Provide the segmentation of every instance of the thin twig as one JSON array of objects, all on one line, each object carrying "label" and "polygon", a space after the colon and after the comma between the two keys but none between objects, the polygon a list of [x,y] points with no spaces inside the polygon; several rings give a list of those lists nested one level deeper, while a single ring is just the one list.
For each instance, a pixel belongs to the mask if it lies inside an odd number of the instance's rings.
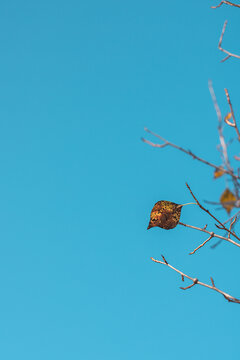
[{"label": "thin twig", "polygon": [[188,254],[191,255],[193,254],[202,247],[209,241],[214,237],[214,233],[212,233],[208,239],[207,239],[201,244],[191,252]]},{"label": "thin twig", "polygon": [[222,202],[224,203],[212,201],[206,200],[204,200],[204,202],[212,205],[220,205],[224,204],[225,205],[231,205],[233,207],[237,207],[238,204],[239,206],[239,200],[233,201],[228,201],[224,202],[226,201]]},{"label": "thin twig", "polygon": [[[186,227],[200,231],[208,234],[211,235],[211,238],[216,237],[214,238],[219,238],[219,239],[227,241],[238,247],[240,247],[240,244],[231,239],[217,234],[213,232],[208,231],[204,228],[201,228],[187,224],[185,224],[181,222],[178,223],[178,224]],[[199,248],[203,246],[203,244],[199,247]],[[195,251],[191,253],[189,254],[191,254],[195,252]],[[210,241],[210,238],[209,239]]]},{"label": "thin twig", "polygon": [[220,51],[221,51],[227,54],[227,58],[226,56],[223,60],[220,61],[222,62],[226,61],[229,57],[234,57],[240,59],[240,56],[232,53],[222,48],[222,43],[223,35],[224,35],[227,23],[227,19],[224,23],[223,27],[219,41],[218,47]]},{"label": "thin twig", "polygon": [[212,99],[217,115],[218,119],[218,129],[220,142],[224,159],[225,165],[230,172],[233,173],[233,169],[231,168],[228,156],[227,150],[227,146],[224,138],[223,131],[223,124],[221,112],[217,102],[216,96],[213,87],[212,82],[210,79],[208,82],[209,89]]},{"label": "thin twig", "polygon": [[170,146],[179,150],[191,156],[192,158],[197,160],[218,170],[222,170],[224,173],[228,174],[232,177],[238,179],[240,179],[240,176],[236,175],[229,171],[225,169],[221,169],[223,168],[220,166],[215,165],[199,157],[194,154],[189,150],[187,150],[179,146],[168,141],[159,135],[153,132],[147,128],[145,126],[144,130],[147,132],[160,139],[163,141],[163,144],[156,144],[149,141],[144,138],[141,139],[143,142],[148,144],[152,146],[153,147],[164,148],[162,147]]},{"label": "thin twig", "polygon": [[234,122],[231,122],[227,119],[225,117],[225,122],[230,126],[234,127],[237,133],[238,139],[240,142],[240,133],[238,127],[236,123],[236,120],[232,105],[229,94],[227,89],[225,87],[225,92],[229,106],[230,108],[233,121]]},{"label": "thin twig", "polygon": [[210,278],[212,283],[212,285],[209,285],[199,281],[197,278],[190,277],[190,276],[175,268],[167,262],[165,258],[162,256],[164,261],[157,260],[152,257],[151,258],[152,261],[162,264],[170,268],[181,275],[182,277],[187,278],[193,282],[190,286],[185,287],[187,288],[182,288],[180,289],[186,290],[194,286],[195,285],[199,285],[208,288],[217,292],[224,296],[224,298],[230,302],[236,303],[240,303],[240,300],[236,298],[217,288],[216,287],[212,278]]},{"label": "thin twig", "polygon": [[[231,221],[230,226],[230,230],[234,227],[239,219],[239,215],[240,211],[238,212],[233,216],[224,222],[223,224],[225,224],[230,221]],[[211,248],[215,248],[217,246],[221,243],[222,239],[220,239],[217,243],[211,246]],[[230,239],[230,233],[228,233],[228,239]]]},{"label": "thin twig", "polygon": [[[231,221],[230,225],[229,230],[230,231],[231,231],[233,226],[237,219],[237,216]],[[228,240],[230,237],[230,233],[229,231],[228,236]]]},{"label": "thin twig", "polygon": [[185,290],[189,289],[198,283],[198,279],[196,278],[195,277],[193,283],[188,286],[184,287],[180,287],[180,289]]},{"label": "thin twig", "polygon": [[[231,175],[234,184],[235,192],[237,199],[239,196],[239,185],[236,178],[233,176],[234,172],[233,168],[231,167],[229,159],[227,150],[227,146],[223,133],[223,121],[222,116],[216,97],[211,80],[209,80],[208,84],[210,93],[212,98],[212,99],[215,109],[218,119],[218,130],[221,148],[222,150],[223,158],[225,166]],[[235,124],[236,126],[236,121]]]},{"label": "thin twig", "polygon": [[219,240],[214,244],[210,246],[211,249],[215,249],[218,245],[221,245],[219,244],[223,241],[221,239]]},{"label": "thin twig", "polygon": [[224,225],[230,221],[232,221],[236,216],[238,218],[240,214],[240,209],[236,214],[230,217],[230,218],[223,222]]},{"label": "thin twig", "polygon": [[211,283],[212,281],[212,285],[215,289],[215,284],[213,279],[214,278],[210,277]]},{"label": "thin twig", "polygon": [[193,193],[189,185],[186,182],[186,185],[195,201],[196,201],[199,207],[215,220],[220,226],[221,227],[217,226],[217,227],[222,229],[226,231],[232,235],[238,240],[240,241],[240,238],[234,233],[230,230],[226,228],[224,224],[219,220],[208,210],[201,205]]},{"label": "thin twig", "polygon": [[224,4],[240,8],[240,5],[232,3],[233,2],[222,0],[224,1],[222,1],[216,6],[212,6],[210,7],[214,9],[219,7]]}]

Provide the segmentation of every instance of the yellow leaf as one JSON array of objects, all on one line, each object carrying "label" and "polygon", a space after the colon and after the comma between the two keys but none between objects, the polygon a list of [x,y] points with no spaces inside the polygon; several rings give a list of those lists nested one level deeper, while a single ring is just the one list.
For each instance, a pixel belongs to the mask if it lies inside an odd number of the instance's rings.
[{"label": "yellow leaf", "polygon": [[225,121],[228,120],[230,120],[232,116],[232,114],[230,111],[225,117]]},{"label": "yellow leaf", "polygon": [[216,169],[214,172],[214,179],[216,179],[220,177],[224,174],[224,169],[222,168],[218,168],[220,169]]},{"label": "yellow leaf", "polygon": [[229,214],[234,207],[235,207],[235,203],[237,199],[236,198],[234,194],[227,188],[226,188],[222,194],[220,198],[220,201],[222,205],[226,210]]}]

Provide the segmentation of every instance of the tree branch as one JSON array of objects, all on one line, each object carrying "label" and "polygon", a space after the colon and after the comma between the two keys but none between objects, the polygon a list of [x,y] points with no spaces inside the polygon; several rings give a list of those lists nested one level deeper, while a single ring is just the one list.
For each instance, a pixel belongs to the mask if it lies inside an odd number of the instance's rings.
[{"label": "tree branch", "polygon": [[218,46],[219,50],[227,54],[227,56],[222,60],[220,61],[222,62],[226,61],[228,58],[233,57],[240,59],[240,56],[232,53],[222,48],[222,43],[223,35],[224,35],[227,23],[227,19],[224,23],[221,35],[220,37]]},{"label": "tree branch", "polygon": [[152,257],[151,258],[152,261],[162,264],[170,268],[181,275],[183,280],[183,278],[187,278],[193,282],[192,284],[184,288],[183,287],[179,287],[183,290],[186,290],[196,285],[199,285],[208,288],[217,292],[224,296],[224,298],[230,302],[237,303],[239,303],[240,305],[240,300],[232,296],[221,290],[216,287],[214,282],[212,278],[210,278],[211,280],[212,285],[209,285],[199,281],[197,278],[190,277],[190,276],[175,268],[167,262],[165,258],[162,255],[163,261],[157,260]]},{"label": "tree branch", "polygon": [[[240,213],[240,209],[238,212],[222,223],[224,224],[224,225],[230,221],[232,221],[235,217],[239,218]],[[239,203],[239,200],[238,201]]]},{"label": "tree branch", "polygon": [[193,254],[202,247],[209,241],[214,237],[214,233],[212,233],[208,239],[207,239],[201,244],[191,252],[188,254],[191,255]]},{"label": "tree branch", "polygon": [[[218,119],[218,130],[220,142],[222,150],[223,158],[225,166],[230,173],[233,174],[234,172],[230,164],[229,158],[228,156],[227,147],[223,133],[223,124],[222,115],[219,107],[217,101],[216,97],[211,80],[210,79],[208,83],[209,89]],[[231,175],[234,184],[235,192],[237,199],[239,196],[239,185],[237,179]],[[236,122],[235,120],[235,125],[236,131],[238,131],[238,129],[236,126]],[[232,107],[230,105],[230,107],[232,111]],[[229,105],[231,104],[230,99],[229,100],[230,104]],[[226,117],[225,120],[226,122]]]},{"label": "tree branch", "polygon": [[209,89],[212,99],[218,119],[218,129],[220,142],[224,159],[225,165],[230,172],[233,172],[233,169],[231,168],[228,156],[227,150],[227,146],[224,138],[223,131],[223,124],[221,112],[218,104],[211,80],[209,80],[208,83]]},{"label": "tree branch", "polygon": [[201,205],[193,193],[189,185],[186,182],[186,185],[190,192],[192,196],[195,200],[198,206],[210,216],[220,225],[220,227],[216,225],[219,228],[226,231],[232,235],[238,240],[240,241],[240,238],[233,232],[229,229],[227,229],[223,223],[219,220],[208,210]]},{"label": "tree branch", "polygon": [[212,6],[210,7],[214,9],[219,7],[224,4],[240,8],[240,5],[236,4],[233,3],[229,1],[223,1],[225,0],[221,1],[217,6]]},{"label": "tree branch", "polygon": [[[229,229],[231,231],[232,228],[237,219],[237,216],[231,221]],[[228,240],[230,237],[230,231],[228,234]]]},{"label": "tree branch", "polygon": [[225,92],[227,99],[230,109],[233,121],[234,122],[230,122],[227,118],[225,118],[225,122],[230,126],[234,127],[236,131],[238,138],[239,142],[240,140],[240,133],[238,127],[236,123],[236,120],[232,105],[229,94],[227,89],[225,87]]},{"label": "tree branch", "polygon": [[240,179],[240,176],[236,175],[228,170],[224,169],[220,166],[218,166],[207,161],[199,157],[194,154],[189,150],[187,150],[179,146],[168,141],[159,135],[153,132],[147,128],[146,127],[143,129],[147,132],[163,141],[163,144],[156,144],[149,141],[144,138],[141,139],[143,142],[148,144],[153,147],[164,148],[162,147],[170,146],[179,150],[191,156],[192,158],[197,160],[201,162],[218,170],[222,170],[225,173],[236,179]]},{"label": "tree branch", "polygon": [[227,241],[238,247],[240,247],[240,244],[231,239],[230,240],[230,235],[229,237],[225,237],[217,234],[213,232],[206,230],[206,227],[202,228],[201,228],[187,224],[185,224],[181,222],[180,222],[177,224],[193,229],[209,234],[210,236],[207,240],[194,250],[188,254],[193,255],[198,249],[205,245],[205,243],[209,241],[210,240],[214,237],[223,240]]}]

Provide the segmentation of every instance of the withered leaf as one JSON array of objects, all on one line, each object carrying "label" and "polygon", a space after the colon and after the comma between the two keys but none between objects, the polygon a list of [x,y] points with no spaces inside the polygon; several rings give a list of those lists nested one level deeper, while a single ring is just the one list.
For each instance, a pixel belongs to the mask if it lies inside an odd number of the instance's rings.
[{"label": "withered leaf", "polygon": [[234,194],[227,188],[226,188],[222,194],[220,198],[220,201],[223,207],[225,208],[229,215],[230,211],[231,213],[232,208],[234,208],[236,200],[237,200]]},{"label": "withered leaf", "polygon": [[225,117],[224,119],[225,121],[226,122],[231,119],[232,115],[232,114],[230,111]]},{"label": "withered leaf", "polygon": [[154,206],[151,212],[150,217],[150,221],[147,229],[149,229],[156,226],[167,230],[172,229],[176,227],[180,219],[181,211],[183,205],[180,205],[169,201],[161,200],[163,201],[158,201]]},{"label": "withered leaf", "polygon": [[222,168],[218,168],[220,169],[216,169],[214,172],[214,179],[216,179],[220,177],[224,174],[224,169]]}]

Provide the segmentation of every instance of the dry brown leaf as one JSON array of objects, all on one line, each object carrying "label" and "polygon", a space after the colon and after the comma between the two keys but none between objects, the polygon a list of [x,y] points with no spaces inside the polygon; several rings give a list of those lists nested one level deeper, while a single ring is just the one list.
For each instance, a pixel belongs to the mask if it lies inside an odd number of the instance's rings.
[{"label": "dry brown leaf", "polygon": [[226,188],[222,194],[220,198],[220,201],[222,205],[226,210],[228,213],[228,215],[235,206],[235,203],[237,199],[236,198],[234,194],[227,188]]},{"label": "dry brown leaf", "polygon": [[216,179],[220,177],[224,174],[224,169],[222,168],[218,168],[220,169],[216,169],[214,172],[214,179]]},{"label": "dry brown leaf", "polygon": [[176,227],[180,219],[181,211],[183,205],[181,205],[168,201],[161,200],[163,201],[158,201],[154,206],[151,212],[150,217],[150,221],[147,229],[158,226],[164,229],[172,229]]}]

